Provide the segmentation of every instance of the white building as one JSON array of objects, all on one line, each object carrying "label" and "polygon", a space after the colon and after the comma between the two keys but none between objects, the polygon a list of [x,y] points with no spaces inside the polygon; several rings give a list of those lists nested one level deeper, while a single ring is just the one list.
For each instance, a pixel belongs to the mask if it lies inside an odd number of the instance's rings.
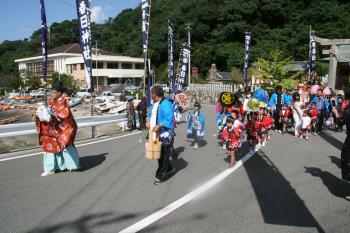
[{"label": "white building", "polygon": [[[140,86],[143,82],[144,72],[144,62],[143,58],[138,58],[119,55],[99,49],[96,57],[96,50],[93,47],[92,52],[93,66],[92,73],[95,86],[106,86],[112,84],[119,84],[124,83],[127,81]],[[76,84],[81,88],[86,88],[85,75],[85,69],[83,57],[81,53],[80,46],[78,43],[65,45],[48,50],[48,55],[47,78],[50,79],[54,71],[62,74],[67,74],[73,77]],[[28,72],[38,77],[42,77],[42,56],[40,53],[30,57],[14,60],[18,64],[19,70],[21,74]],[[97,57],[97,70],[96,67],[96,59]]]}]

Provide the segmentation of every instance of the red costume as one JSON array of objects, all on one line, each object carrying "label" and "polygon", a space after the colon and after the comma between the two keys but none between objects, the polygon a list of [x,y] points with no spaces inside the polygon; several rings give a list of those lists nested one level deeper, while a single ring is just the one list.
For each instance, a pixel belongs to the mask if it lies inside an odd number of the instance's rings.
[{"label": "red costume", "polygon": [[261,114],[260,113],[257,117],[257,121],[256,119],[255,123],[257,130],[258,136],[261,136],[264,132],[265,134],[266,129],[265,124],[266,126],[266,120],[264,123],[264,120],[265,116]]},{"label": "red costume", "polygon": [[318,109],[314,108],[316,109],[311,109],[310,112],[311,118],[319,117],[318,116]]},{"label": "red costume", "polygon": [[280,110],[279,115],[280,115],[280,119],[283,124],[287,123],[290,118],[291,118],[292,114],[291,110],[288,108],[286,109],[284,109]]},{"label": "red costume", "polygon": [[251,120],[248,120],[245,126],[245,128],[247,131],[247,140],[256,140],[257,132],[258,128],[255,123],[256,123],[256,121],[253,125]]},{"label": "red costume", "polygon": [[268,116],[263,116],[262,120],[262,124],[265,129],[269,129],[271,125],[271,118]]},{"label": "red costume", "polygon": [[61,98],[56,101],[50,98],[49,105],[56,116],[52,116],[51,122],[40,122],[37,117],[36,123],[36,127],[39,134],[39,141],[43,151],[53,153],[60,153],[65,148],[74,143],[75,138],[77,131],[77,125],[71,112],[68,103],[64,98]]},{"label": "red costume", "polygon": [[231,151],[235,149],[236,148],[240,147],[240,140],[241,134],[243,130],[243,126],[241,122],[239,120],[235,120],[235,121],[232,127],[230,128],[226,127],[223,132],[223,137],[226,143],[226,146],[227,150]]}]

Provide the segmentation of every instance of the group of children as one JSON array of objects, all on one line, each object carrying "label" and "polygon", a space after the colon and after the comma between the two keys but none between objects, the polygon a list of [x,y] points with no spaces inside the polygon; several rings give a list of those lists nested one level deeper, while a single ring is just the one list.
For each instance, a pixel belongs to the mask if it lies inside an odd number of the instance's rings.
[{"label": "group of children", "polygon": [[[249,147],[249,151],[252,152],[266,145],[267,141],[272,137],[270,132],[272,128],[281,133],[286,133],[289,128],[294,128],[296,137],[308,140],[310,132],[315,135],[320,131],[320,126],[323,127],[323,124],[329,127],[326,120],[333,116],[336,119],[341,116],[341,112],[344,107],[342,101],[342,97],[335,98],[330,95],[325,95],[320,88],[317,95],[308,95],[308,90],[305,90],[303,97],[299,90],[293,93],[291,89],[283,92],[281,87],[277,85],[276,90],[269,99],[267,96],[266,101],[258,101],[259,106],[257,111],[247,108],[247,101],[253,99],[249,92],[245,93],[245,98],[238,99],[234,105],[229,107],[222,105],[218,102],[216,108],[216,114],[217,135],[223,148],[230,157],[230,166],[235,166],[236,162],[236,156],[245,132],[247,136],[247,143]],[[198,148],[199,139],[204,135],[205,125],[204,117],[201,111],[199,102],[196,102],[194,111],[189,114],[187,136],[195,138],[194,149]]]}]

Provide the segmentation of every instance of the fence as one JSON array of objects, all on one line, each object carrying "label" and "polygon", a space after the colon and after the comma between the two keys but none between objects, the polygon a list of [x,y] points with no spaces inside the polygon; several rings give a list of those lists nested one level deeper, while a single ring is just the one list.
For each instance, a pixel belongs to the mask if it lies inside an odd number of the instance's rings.
[{"label": "fence", "polygon": [[[126,122],[127,118],[126,114],[122,114],[118,115],[95,116],[82,117],[76,119],[79,128],[88,127],[92,127],[93,131],[95,130],[95,127],[102,125],[117,123]],[[34,122],[30,122],[28,123],[11,124],[5,125],[1,125],[0,128],[0,138],[4,138],[8,137],[28,135],[37,133]],[[93,133],[93,137],[95,137],[95,133]]]},{"label": "fence", "polygon": [[196,91],[213,93],[220,92],[235,92],[244,87],[241,85],[224,84],[220,83],[210,83],[208,84],[191,84],[188,86],[188,90],[191,91]]}]

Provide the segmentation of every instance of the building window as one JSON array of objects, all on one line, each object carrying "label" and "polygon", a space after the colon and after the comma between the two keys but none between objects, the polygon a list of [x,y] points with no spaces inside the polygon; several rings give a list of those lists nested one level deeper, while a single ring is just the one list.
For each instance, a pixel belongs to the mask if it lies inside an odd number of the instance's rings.
[{"label": "building window", "polygon": [[85,65],[86,64],[82,63],[80,65],[80,70],[84,70],[85,69]]},{"label": "building window", "polygon": [[97,78],[96,76],[92,76],[93,81],[94,85],[98,85],[103,86],[105,84],[105,80],[106,78],[102,76],[101,76]]},{"label": "building window", "polygon": [[122,63],[122,69],[132,69],[132,63]]},{"label": "building window", "polygon": [[[41,62],[34,62],[30,63],[26,63],[26,71],[31,74],[35,76],[41,76],[43,75],[42,70],[43,63]],[[51,76],[54,70],[54,63],[51,59],[51,61],[48,61],[47,66],[47,76]]]},{"label": "building window", "polygon": [[[103,62],[97,62],[97,68],[99,69],[103,69],[104,67],[103,66]],[[93,61],[92,64],[92,68],[95,69],[96,69],[96,61]]]},{"label": "building window", "polygon": [[73,64],[73,70],[77,70],[77,65],[75,64]]},{"label": "building window", "polygon": [[107,69],[118,69],[119,68],[119,64],[117,63],[107,63]]},{"label": "building window", "polygon": [[142,63],[136,63],[135,65],[135,69],[139,69],[140,70],[144,69],[144,64]]}]

